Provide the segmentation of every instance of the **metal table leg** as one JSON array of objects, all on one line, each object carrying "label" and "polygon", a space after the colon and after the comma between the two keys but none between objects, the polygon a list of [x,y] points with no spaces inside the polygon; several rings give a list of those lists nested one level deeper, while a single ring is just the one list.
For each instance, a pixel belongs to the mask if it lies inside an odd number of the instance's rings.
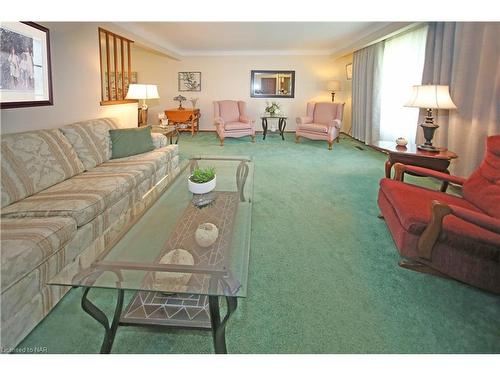
[{"label": "metal table leg", "polygon": [[100,352],[102,354],[107,354],[111,352],[112,347],[118,326],[123,305],[124,295],[124,289],[117,289],[117,301],[112,322],[109,325],[109,321],[105,313],[92,303],[87,297],[88,293],[92,288],[86,287],[83,294],[81,304],[83,310],[102,325],[105,329],[105,333]]},{"label": "metal table leg", "polygon": [[282,138],[282,140],[286,140],[284,138],[284,132],[286,125],[286,119],[284,118],[280,118],[278,123],[279,127],[280,134]]},{"label": "metal table leg", "polygon": [[227,348],[225,338],[225,327],[230,317],[237,307],[237,297],[232,297],[226,296],[227,306],[227,312],[225,316],[221,321],[220,317],[219,298],[218,296],[209,296],[209,305],[212,330],[215,353],[218,354],[227,354]]},{"label": "metal table leg", "polygon": [[262,118],[263,135],[263,140],[265,140],[267,132],[268,127],[267,118]]}]

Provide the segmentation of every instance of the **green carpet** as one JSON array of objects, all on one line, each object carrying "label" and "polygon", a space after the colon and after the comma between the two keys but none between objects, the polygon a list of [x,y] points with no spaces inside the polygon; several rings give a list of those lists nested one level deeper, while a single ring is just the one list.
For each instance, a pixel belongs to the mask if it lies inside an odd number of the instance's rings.
[{"label": "green carpet", "polygon": [[[454,281],[422,274],[399,268],[397,251],[384,222],[377,218],[378,210],[376,201],[379,179],[383,176],[385,156],[345,137],[329,153],[326,143],[303,140],[297,145],[292,134],[287,134],[284,142],[275,134],[263,141],[260,134],[255,145],[247,139],[227,139],[223,148],[219,146],[213,133],[202,133],[192,138],[184,133],[180,141],[180,150],[183,158],[198,154],[253,155],[255,162],[254,197],[248,297],[240,300],[239,307],[227,327],[228,350],[233,353],[500,353],[500,298]],[[45,346],[49,353],[97,353],[104,333],[102,327],[80,309],[81,289],[73,289],[19,346]],[[209,332],[135,327],[119,327],[113,349],[113,353],[213,353],[212,340]],[[100,307],[111,313],[115,297],[113,291],[97,290],[91,292]],[[417,183],[434,184],[420,178]]]}]

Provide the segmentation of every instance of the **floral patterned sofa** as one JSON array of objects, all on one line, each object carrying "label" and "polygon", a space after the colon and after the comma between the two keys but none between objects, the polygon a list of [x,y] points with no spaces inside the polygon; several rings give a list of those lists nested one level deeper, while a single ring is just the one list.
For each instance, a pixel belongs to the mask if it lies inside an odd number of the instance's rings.
[{"label": "floral patterned sofa", "polygon": [[50,286],[45,284],[64,267],[78,266],[91,261],[100,253],[112,246],[136,218],[151,205],[168,184],[179,172],[178,145],[167,145],[166,137],[160,134],[152,134],[155,149],[150,152],[119,159],[111,159],[111,143],[108,130],[119,126],[114,119],[104,118],[72,124],[58,129],[50,129],[3,135],[1,141],[1,342],[3,352],[12,350],[51,310],[67,291],[66,287]]}]

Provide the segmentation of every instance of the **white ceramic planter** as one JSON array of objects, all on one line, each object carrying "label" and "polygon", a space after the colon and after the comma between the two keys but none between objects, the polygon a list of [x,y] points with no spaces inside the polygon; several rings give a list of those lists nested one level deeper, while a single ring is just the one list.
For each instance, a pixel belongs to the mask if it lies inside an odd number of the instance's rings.
[{"label": "white ceramic planter", "polygon": [[215,189],[216,185],[216,177],[215,175],[214,179],[205,183],[198,183],[192,182],[189,177],[188,180],[188,185],[189,191],[190,191],[194,194],[205,194]]}]

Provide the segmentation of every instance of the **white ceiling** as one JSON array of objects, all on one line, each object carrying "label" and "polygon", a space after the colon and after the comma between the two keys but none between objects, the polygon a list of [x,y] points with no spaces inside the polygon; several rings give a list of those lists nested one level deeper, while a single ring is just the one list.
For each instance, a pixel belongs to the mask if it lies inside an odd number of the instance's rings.
[{"label": "white ceiling", "polygon": [[119,22],[118,25],[139,36],[180,56],[192,55],[241,54],[331,54],[388,26],[387,22]]}]

